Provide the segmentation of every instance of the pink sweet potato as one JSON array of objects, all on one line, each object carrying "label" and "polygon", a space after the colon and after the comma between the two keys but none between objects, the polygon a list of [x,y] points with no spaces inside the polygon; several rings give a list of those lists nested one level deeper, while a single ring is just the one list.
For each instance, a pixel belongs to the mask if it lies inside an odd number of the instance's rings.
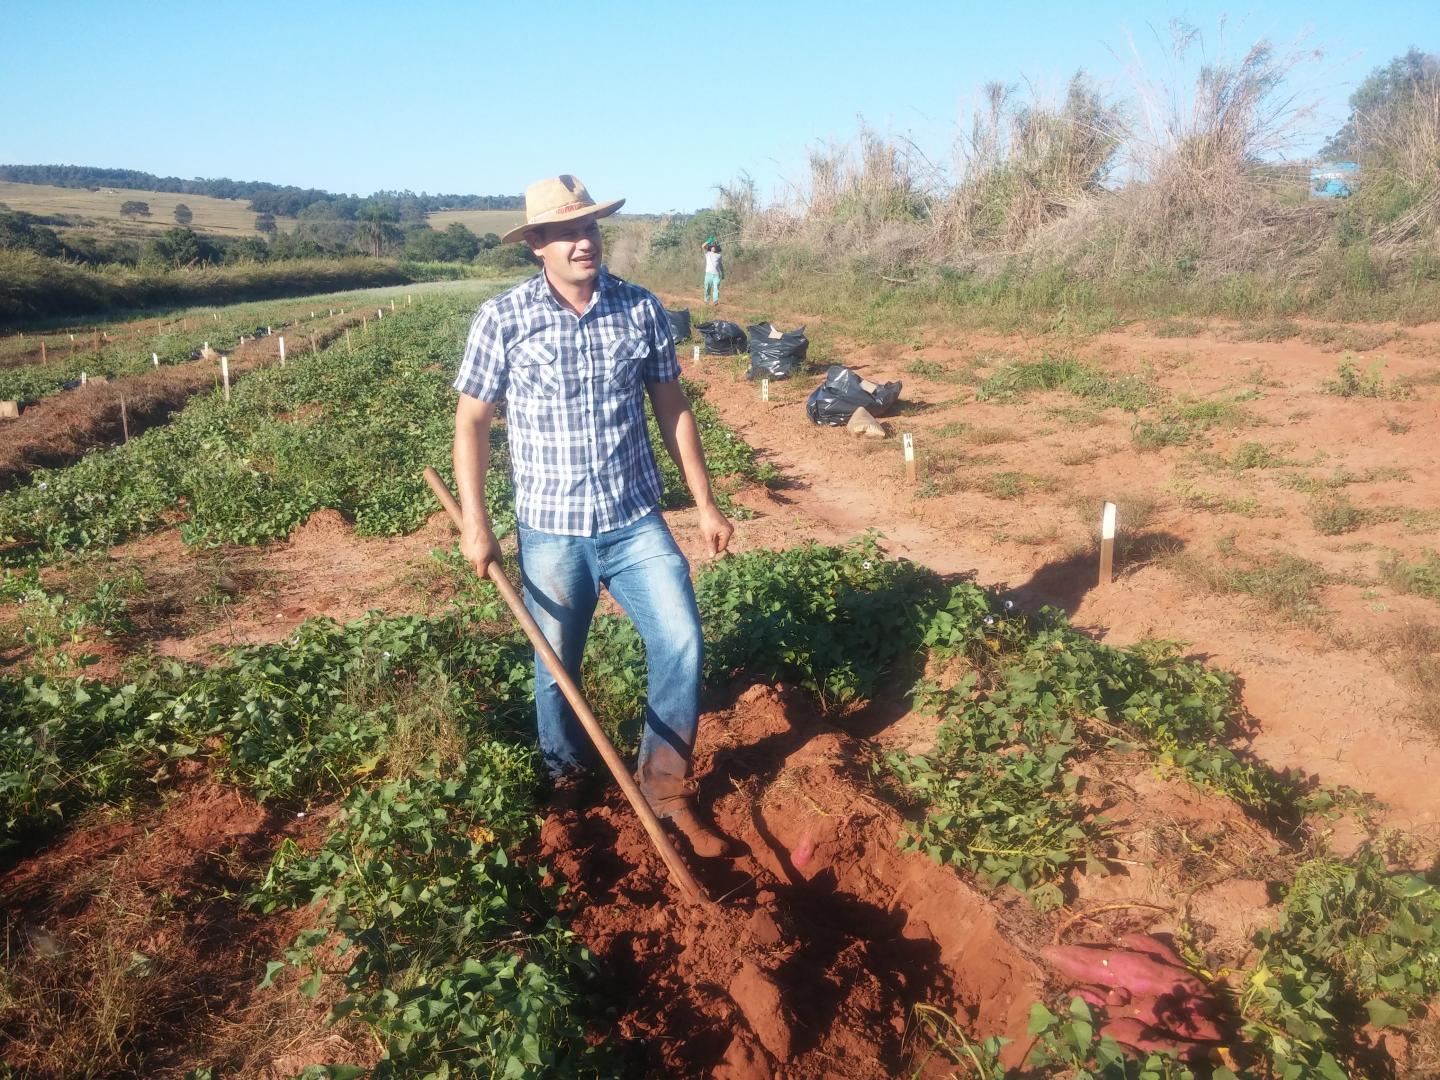
[{"label": "pink sweet potato", "polygon": [[1073,988],[1072,992],[1081,998],[1090,1005],[1095,1007],[1104,1008],[1110,1005],[1107,999],[1107,994],[1105,988],[1085,985],[1080,985]]},{"label": "pink sweet potato", "polygon": [[1125,935],[1120,939],[1123,944],[1135,951],[1140,952],[1167,963],[1180,967],[1186,967],[1185,962],[1172,945],[1155,935],[1133,933]]},{"label": "pink sweet potato", "polygon": [[1156,1025],[1191,1039],[1215,1042],[1222,1041],[1223,1036],[1214,1019],[1217,1013],[1213,1000],[1193,997],[1183,994],[1161,995],[1156,1001],[1153,1012]]},{"label": "pink sweet potato", "polygon": [[1197,996],[1204,993],[1204,983],[1187,970],[1132,951],[1100,946],[1049,946],[1042,952],[1062,973],[1077,981],[1114,987],[1123,987],[1135,994],[1164,994],[1182,990]]}]

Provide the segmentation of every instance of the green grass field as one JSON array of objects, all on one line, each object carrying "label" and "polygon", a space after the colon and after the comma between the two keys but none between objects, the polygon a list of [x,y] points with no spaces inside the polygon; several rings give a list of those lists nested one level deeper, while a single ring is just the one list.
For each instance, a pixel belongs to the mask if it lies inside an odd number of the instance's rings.
[{"label": "green grass field", "polygon": [[[13,210],[40,215],[63,215],[85,218],[118,232],[143,236],[159,232],[176,224],[173,214],[176,205],[182,203],[190,207],[194,217],[190,227],[200,232],[239,236],[258,235],[254,227],[256,215],[244,200],[219,199],[201,195],[189,195],[104,187],[94,192],[85,189],[0,181],[0,201]],[[147,218],[131,219],[120,216],[120,205],[132,199],[149,204],[151,215]],[[287,228],[286,219],[276,219],[280,228]]]}]

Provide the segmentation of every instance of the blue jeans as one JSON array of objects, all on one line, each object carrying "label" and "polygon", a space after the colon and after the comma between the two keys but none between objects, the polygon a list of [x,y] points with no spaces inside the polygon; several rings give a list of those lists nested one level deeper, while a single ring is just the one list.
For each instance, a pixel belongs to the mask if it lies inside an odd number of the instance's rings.
[{"label": "blue jeans", "polygon": [[712,302],[712,289],[713,291],[713,301],[719,303],[721,276],[716,273],[706,273],[704,276],[704,302]]},{"label": "blue jeans", "polygon": [[[631,618],[644,642],[647,657],[648,695],[637,773],[642,790],[686,777],[697,728],[703,637],[688,565],[658,510],[654,510],[628,526],[586,537],[558,535],[519,526],[520,554],[524,602],[571,675],[579,682],[585,643],[602,584]],[[535,686],[538,738],[544,762],[552,777],[584,768],[591,757],[589,740],[543,661],[537,654]]]}]

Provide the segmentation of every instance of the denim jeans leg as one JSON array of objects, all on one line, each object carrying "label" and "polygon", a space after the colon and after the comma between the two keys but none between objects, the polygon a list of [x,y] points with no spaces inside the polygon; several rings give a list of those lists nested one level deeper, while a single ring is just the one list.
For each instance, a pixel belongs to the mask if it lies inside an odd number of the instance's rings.
[{"label": "denim jeans leg", "polygon": [[602,581],[634,623],[646,646],[648,699],[638,764],[639,785],[649,793],[654,784],[686,778],[697,729],[702,656],[702,631],[687,562],[657,511],[617,534],[612,541],[599,537],[599,557]]},{"label": "denim jeans leg", "polygon": [[[569,673],[579,682],[585,643],[598,597],[598,576],[594,539],[545,533],[521,527],[520,532],[521,565],[524,602]],[[535,653],[535,695],[538,739],[545,767],[552,776],[585,768],[593,759],[589,740],[540,655]]]}]

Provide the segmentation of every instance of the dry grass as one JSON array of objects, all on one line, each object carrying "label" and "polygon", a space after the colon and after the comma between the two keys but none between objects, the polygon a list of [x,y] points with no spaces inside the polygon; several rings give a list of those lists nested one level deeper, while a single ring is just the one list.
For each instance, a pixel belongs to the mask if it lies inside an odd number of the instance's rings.
[{"label": "dry grass", "polygon": [[1220,557],[1199,555],[1188,551],[1173,552],[1163,560],[1166,567],[1207,591],[1217,594],[1238,594],[1253,598],[1262,610],[1271,615],[1312,627],[1321,626],[1325,610],[1318,598],[1319,589],[1333,579],[1316,563],[1289,553],[1277,553],[1265,558],[1253,559],[1242,556],[1233,550],[1233,544],[1221,544]]},{"label": "dry grass", "polygon": [[166,949],[147,944],[160,931],[160,920],[151,916],[128,914],[117,904],[99,925],[55,936],[38,931],[22,955],[9,955],[0,982],[0,1028],[6,1036],[6,1062],[26,1076],[82,1079],[144,1073],[144,1045],[166,1027],[171,1012],[187,1013],[201,1006],[200,998],[187,989],[192,980],[179,959]]},{"label": "dry grass", "polygon": [[1405,622],[1385,636],[1382,643],[1382,654],[1397,678],[1410,692],[1410,712],[1413,719],[1432,735],[1440,737],[1440,626],[1413,618]]},{"label": "dry grass", "polygon": [[451,224],[460,223],[478,236],[484,236],[487,232],[502,235],[510,229],[524,223],[525,217],[523,210],[470,210],[459,209],[432,212],[425,217],[431,228],[442,231]]},{"label": "dry grass", "polygon": [[[173,214],[176,205],[184,203],[192,210],[193,218],[189,227],[196,231],[237,236],[260,235],[255,228],[256,213],[248,208],[247,200],[125,189],[103,188],[93,193],[85,189],[0,181],[0,201],[12,209],[44,216],[61,215],[104,223],[115,231],[150,237],[176,225]],[[125,201],[146,202],[152,212],[148,218],[123,218],[118,210]],[[288,219],[277,219],[277,225],[286,229]]]}]

